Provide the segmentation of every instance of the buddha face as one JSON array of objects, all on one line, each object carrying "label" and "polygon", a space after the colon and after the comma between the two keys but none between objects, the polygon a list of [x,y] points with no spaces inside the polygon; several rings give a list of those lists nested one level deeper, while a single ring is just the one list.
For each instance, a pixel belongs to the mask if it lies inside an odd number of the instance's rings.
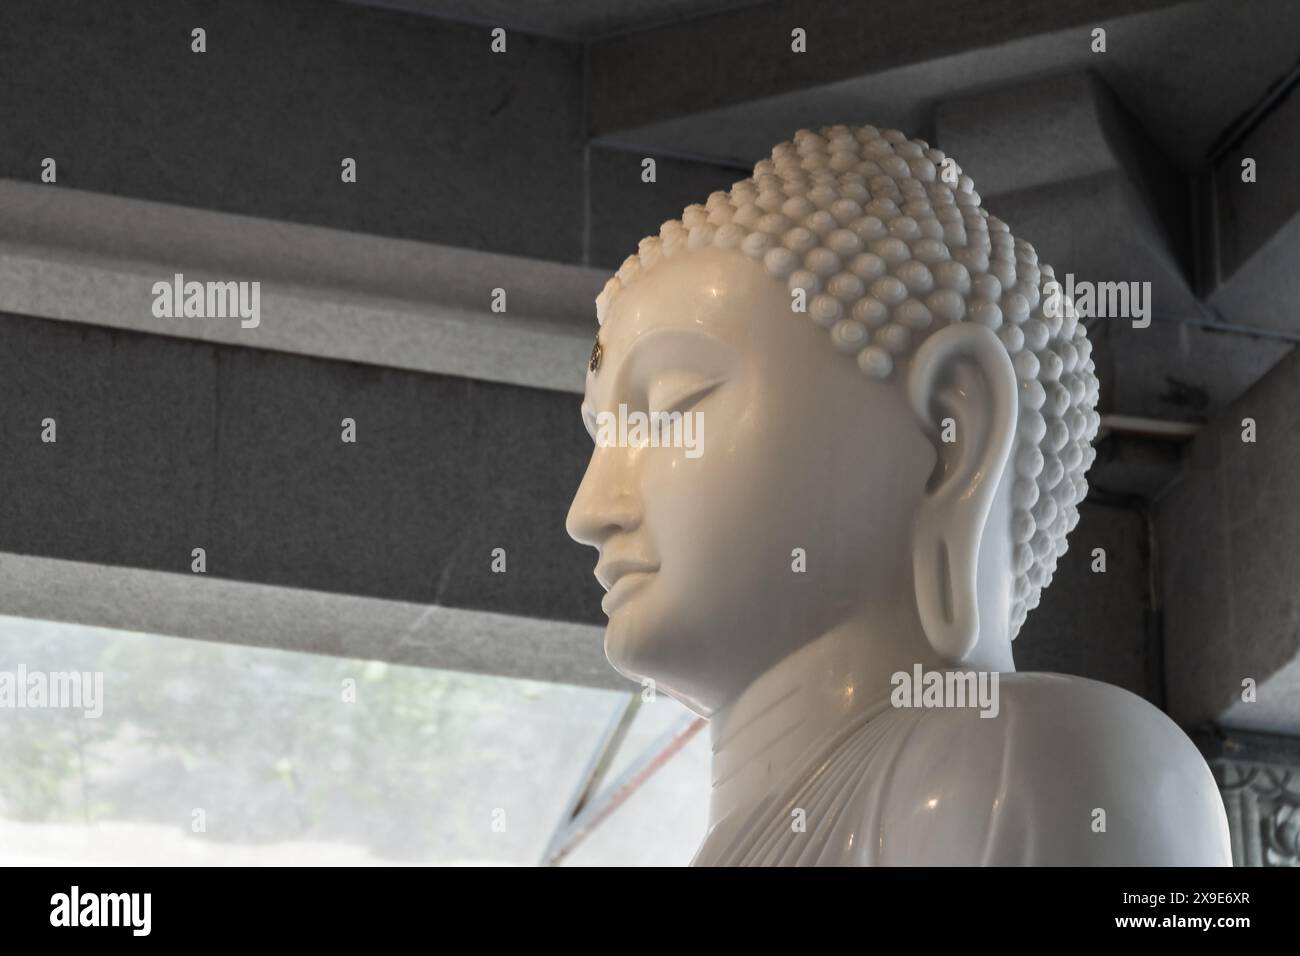
[{"label": "buddha face", "polygon": [[[707,247],[660,263],[614,300],[600,333],[600,364],[587,374],[583,414],[597,444],[567,519],[569,534],[599,551],[595,574],[607,591],[601,604],[608,617],[604,648],[611,663],[627,677],[654,680],[659,688],[705,716],[727,703],[764,671],[829,628],[874,606],[894,607],[911,589],[910,523],[937,457],[896,383],[871,379],[828,345],[825,331],[791,308],[788,291],[757,264],[735,251]],[[645,441],[620,444],[600,424],[637,413],[681,412],[697,421],[696,448],[651,446]]]}]

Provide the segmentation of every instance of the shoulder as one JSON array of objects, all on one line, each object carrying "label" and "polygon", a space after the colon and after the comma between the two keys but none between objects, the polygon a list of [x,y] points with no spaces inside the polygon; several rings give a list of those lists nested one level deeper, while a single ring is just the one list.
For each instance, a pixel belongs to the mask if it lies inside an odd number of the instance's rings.
[{"label": "shoulder", "polygon": [[913,862],[1063,865],[1230,865],[1230,852],[1226,818],[1216,784],[1200,752],[1174,722],[1144,699],[1112,685],[1064,675],[1007,673],[999,676],[997,715],[982,718],[976,710],[936,709],[918,719],[907,746],[897,751],[882,832],[901,857]]},{"label": "shoulder", "polygon": [[[1060,853],[1096,863],[1146,865],[1231,865],[1230,842],[1222,799],[1210,769],[1192,741],[1167,715],[1139,696],[1110,684],[1057,674],[1008,675],[1003,695],[1011,709],[1013,733],[1023,748],[1025,773],[1038,769],[1037,799],[1049,801],[1048,807],[1033,808],[1040,818],[1060,819]],[[1050,859],[1057,852],[1049,841],[1043,846],[1049,862],[1071,862]],[[1063,808],[1059,815],[1051,812],[1052,805]]]}]

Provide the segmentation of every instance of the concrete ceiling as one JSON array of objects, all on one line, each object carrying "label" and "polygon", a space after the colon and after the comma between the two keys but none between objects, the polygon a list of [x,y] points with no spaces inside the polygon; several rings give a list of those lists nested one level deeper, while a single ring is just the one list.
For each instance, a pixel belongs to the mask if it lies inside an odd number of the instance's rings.
[{"label": "concrete ceiling", "polygon": [[441,19],[488,23],[529,33],[573,40],[589,40],[627,31],[645,29],[722,11],[753,5],[764,0],[529,0],[525,3],[518,0],[344,0],[352,3],[396,9]]},{"label": "concrete ceiling", "polygon": [[[1098,74],[1178,170],[1191,171],[1205,163],[1222,137],[1300,66],[1300,6],[1291,0],[1203,0],[1196,2],[1141,0],[1107,9],[1052,4],[1032,19],[1013,3],[990,4],[983,17],[957,34],[936,26],[934,7],[953,3],[947,0],[900,13],[871,27],[814,2],[796,12],[783,2],[721,15],[707,23],[677,25],[617,38],[592,46],[591,69],[605,80],[592,91],[592,133],[711,158],[752,163],[795,129],[833,123],[869,122],[927,136],[935,104],[986,90],[1039,83],[1042,78],[1086,70]],[[811,50],[806,58],[782,56],[769,40],[787,34],[791,24],[807,28]],[[1089,32],[1098,25],[1107,28],[1106,53],[1093,53]],[[753,69],[755,57],[766,48],[761,72]]]}]

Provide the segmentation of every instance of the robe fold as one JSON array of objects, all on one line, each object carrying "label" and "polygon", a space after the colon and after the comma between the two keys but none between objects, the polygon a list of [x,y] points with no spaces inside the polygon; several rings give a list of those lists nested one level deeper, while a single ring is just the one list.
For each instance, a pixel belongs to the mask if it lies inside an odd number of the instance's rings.
[{"label": "robe fold", "polygon": [[999,715],[985,719],[976,708],[894,708],[886,698],[825,735],[798,766],[748,813],[726,816],[711,828],[692,865],[704,866],[845,865],[1232,865],[1227,820],[1214,778],[1196,747],[1165,714],[1135,695],[1114,686],[1080,678],[1044,673],[1005,673],[1000,678]]}]

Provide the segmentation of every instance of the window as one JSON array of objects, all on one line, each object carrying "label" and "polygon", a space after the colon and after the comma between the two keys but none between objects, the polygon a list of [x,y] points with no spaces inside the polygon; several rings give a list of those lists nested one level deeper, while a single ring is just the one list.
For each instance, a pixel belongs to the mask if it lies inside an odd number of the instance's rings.
[{"label": "window", "polygon": [[[249,864],[538,863],[610,719],[628,698],[623,693],[0,616],[0,675],[25,698],[0,699],[0,863]],[[699,733],[569,855],[566,864],[685,864],[703,836],[708,795],[708,735]],[[614,775],[684,712],[662,696],[640,710],[613,770]],[[82,700],[54,692],[61,674],[83,673]],[[31,697],[30,688],[43,681],[50,693]],[[102,699],[96,704],[95,681],[102,680]]]}]

